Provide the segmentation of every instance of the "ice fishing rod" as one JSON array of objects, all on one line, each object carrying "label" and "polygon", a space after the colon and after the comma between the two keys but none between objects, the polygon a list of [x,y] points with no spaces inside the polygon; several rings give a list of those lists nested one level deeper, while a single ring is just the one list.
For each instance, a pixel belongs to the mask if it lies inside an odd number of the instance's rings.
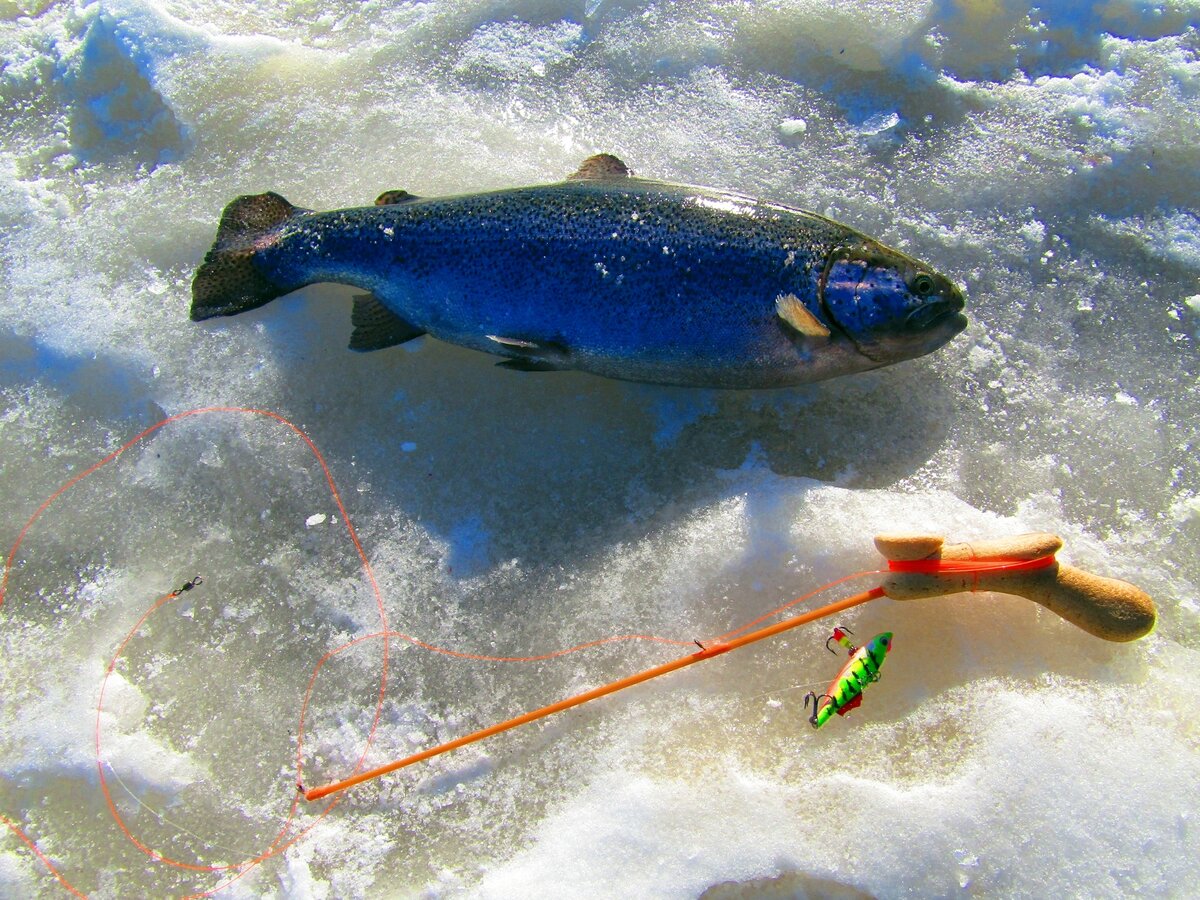
[{"label": "ice fishing rod", "polygon": [[1152,598],[1135,586],[1120,580],[1099,576],[1061,562],[1055,557],[1063,542],[1059,537],[1044,532],[949,545],[941,535],[897,533],[877,535],[874,543],[889,565],[884,576],[879,586],[747,633],[698,645],[697,651],[509,719],[395,761],[303,792],[306,800],[313,801],[501,733],[774,636],[885,596],[902,601],[966,592],[993,592],[1022,596],[1041,605],[1094,636],[1111,641],[1132,641],[1152,632],[1157,618]]}]

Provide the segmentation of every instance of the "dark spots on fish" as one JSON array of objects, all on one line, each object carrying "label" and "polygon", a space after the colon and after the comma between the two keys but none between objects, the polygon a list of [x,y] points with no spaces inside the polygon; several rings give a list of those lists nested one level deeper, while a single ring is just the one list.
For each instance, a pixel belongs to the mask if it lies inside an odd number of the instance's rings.
[{"label": "dark spots on fish", "polygon": [[[743,385],[761,369],[765,378],[785,367],[798,372],[815,360],[812,348],[783,329],[774,302],[782,294],[793,295],[824,321],[814,282],[830,246],[850,233],[844,226],[796,211],[793,215],[744,214],[755,207],[744,199],[627,178],[621,190],[604,181],[583,179],[532,188],[386,204],[307,216],[287,256],[280,254],[271,263],[290,274],[304,271],[371,290],[406,322],[439,338],[508,354],[480,344],[486,334],[510,335],[545,342],[558,338],[547,331],[569,315],[572,332],[571,367],[588,368],[597,358],[640,359],[653,347],[663,366],[713,366],[701,383]],[[381,347],[396,336],[381,338],[372,331],[355,345]],[[686,202],[700,194],[706,203]],[[731,375],[720,367],[738,366]]]},{"label": "dark spots on fish", "polygon": [[[393,345],[426,330],[440,339],[513,357],[512,366],[538,370],[568,360],[571,367],[634,380],[727,387],[773,387],[858,371],[915,353],[875,348],[873,332],[898,333],[906,315],[918,307],[962,298],[941,276],[824,216],[727,192],[635,178],[621,159],[600,153],[562,183],[450,197],[418,198],[402,190],[384,191],[374,206],[312,214],[296,210],[275,194],[226,211],[239,240],[222,242],[234,230],[224,230],[197,277],[194,316],[225,314],[250,308],[307,283],[330,281],[354,285],[376,296],[355,301],[353,347],[364,350]],[[867,280],[869,271],[889,269],[903,284],[905,303],[893,304],[887,288]],[[840,257],[837,309],[827,295],[828,261],[833,247],[849,248]],[[915,330],[932,317],[943,343],[953,324],[932,308],[909,319]],[[200,302],[208,290],[221,302]]]}]

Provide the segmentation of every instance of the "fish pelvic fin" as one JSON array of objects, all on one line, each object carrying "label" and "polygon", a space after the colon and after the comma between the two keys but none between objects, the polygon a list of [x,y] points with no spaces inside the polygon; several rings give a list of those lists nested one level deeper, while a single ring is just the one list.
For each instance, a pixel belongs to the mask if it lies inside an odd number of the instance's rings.
[{"label": "fish pelvic fin", "polygon": [[233,315],[263,305],[276,297],[291,291],[296,286],[280,286],[264,274],[254,262],[256,254],[277,242],[279,227],[300,211],[277,193],[241,196],[228,204],[222,214],[215,241],[193,279],[190,318],[195,321],[223,315]]},{"label": "fish pelvic fin", "polygon": [[497,367],[524,372],[537,372],[558,371],[569,367],[567,360],[570,351],[563,344],[553,341],[537,340],[488,334],[487,338],[492,341],[507,354],[512,354],[509,358],[497,363]]},{"label": "fish pelvic fin", "polygon": [[349,349],[362,352],[382,349],[403,343],[427,333],[391,311],[372,294],[360,294],[353,298],[352,322],[353,330],[349,344]]}]

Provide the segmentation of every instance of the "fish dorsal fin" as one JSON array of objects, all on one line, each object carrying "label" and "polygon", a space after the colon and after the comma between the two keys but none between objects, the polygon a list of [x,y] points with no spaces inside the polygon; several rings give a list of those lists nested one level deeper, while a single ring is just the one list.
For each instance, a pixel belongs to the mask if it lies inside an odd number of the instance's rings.
[{"label": "fish dorsal fin", "polygon": [[420,336],[425,332],[389,310],[372,294],[360,294],[353,298],[352,322],[353,330],[348,349],[359,351],[371,351],[397,345]]},{"label": "fish dorsal fin", "polygon": [[407,203],[419,199],[418,197],[404,190],[388,190],[379,195],[375,201],[375,205],[380,206]]},{"label": "fish dorsal fin", "polygon": [[778,316],[793,329],[806,337],[827,339],[830,335],[830,330],[793,294],[782,294],[776,298],[776,311]]},{"label": "fish dorsal fin", "polygon": [[584,160],[577,171],[568,177],[568,180],[603,180],[627,178],[634,174],[621,159],[612,154],[602,153],[590,157]]}]

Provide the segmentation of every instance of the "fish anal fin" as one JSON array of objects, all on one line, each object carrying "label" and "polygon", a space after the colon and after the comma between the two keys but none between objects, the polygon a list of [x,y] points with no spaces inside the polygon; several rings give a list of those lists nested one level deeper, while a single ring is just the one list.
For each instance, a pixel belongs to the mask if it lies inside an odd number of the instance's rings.
[{"label": "fish anal fin", "polygon": [[514,337],[494,335],[486,335],[488,339],[496,343],[503,352],[516,355],[497,363],[498,367],[527,372],[556,371],[568,367],[565,362],[568,352],[566,346],[553,341],[538,341]]},{"label": "fish anal fin", "polygon": [[400,344],[424,334],[424,330],[414,326],[401,317],[392,312],[370,293],[353,297],[352,323],[353,329],[348,349],[363,352],[376,350]]},{"label": "fish anal fin", "polygon": [[561,367],[547,361],[524,357],[507,358],[495,364],[497,367],[514,371],[529,372],[539,372],[560,371]]},{"label": "fish anal fin", "polygon": [[830,338],[830,331],[793,293],[780,294],[776,299],[776,313],[784,322],[797,332],[809,338],[826,339]]},{"label": "fish anal fin", "polygon": [[631,169],[620,159],[614,155],[606,153],[600,153],[592,156],[584,160],[577,171],[568,176],[568,180],[602,180],[628,178],[634,174]]},{"label": "fish anal fin", "polygon": [[380,194],[375,201],[376,206],[394,205],[411,202],[420,199],[420,198],[404,190],[388,190]]}]

